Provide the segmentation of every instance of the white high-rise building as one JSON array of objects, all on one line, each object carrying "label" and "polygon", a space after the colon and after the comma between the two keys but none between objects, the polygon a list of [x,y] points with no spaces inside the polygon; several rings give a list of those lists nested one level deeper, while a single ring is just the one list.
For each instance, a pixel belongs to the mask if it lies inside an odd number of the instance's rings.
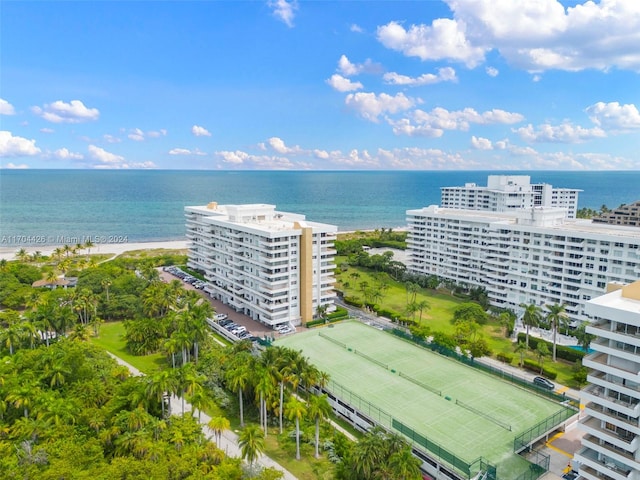
[{"label": "white high-rise building", "polygon": [[262,323],[271,326],[289,322],[295,325],[311,321],[319,306],[327,307],[327,311],[334,310],[334,244],[337,226],[306,221],[304,215],[276,211],[274,205],[257,204],[241,205],[222,205],[212,202],[205,206],[185,206],[187,237],[192,242],[188,254],[188,267],[203,271],[208,284],[205,289],[211,296]]},{"label": "white high-rise building", "polygon": [[554,188],[548,184],[530,184],[530,176],[522,175],[489,175],[487,186],[480,186],[474,183],[468,183],[460,187],[441,187],[441,206],[445,208],[451,208],[469,210],[482,210],[500,212],[504,212],[516,209],[525,209],[537,207],[563,208],[567,213],[567,218],[576,218],[578,195],[581,190],[564,188]]},{"label": "white high-rise building", "polygon": [[587,313],[593,317],[592,323],[587,327],[587,332],[598,336],[590,345],[594,352],[584,358],[583,365],[590,369],[587,379],[590,385],[581,392],[581,400],[585,405],[584,416],[578,425],[585,433],[582,439],[582,448],[574,455],[574,463],[579,465],[579,478],[589,480],[640,480],[640,281],[627,285],[611,285],[607,294],[593,299],[586,304]]},{"label": "white high-rise building", "polygon": [[588,220],[571,220],[566,218],[564,210],[539,208],[506,212],[456,210],[431,206],[420,209],[407,211],[408,235],[407,242],[408,270],[415,273],[433,275],[460,283],[486,288],[490,301],[494,305],[520,311],[520,304],[564,304],[572,320],[580,322],[588,319],[585,309],[585,302],[604,293],[607,283],[615,281],[627,283],[640,279],[640,228],[595,224]]}]

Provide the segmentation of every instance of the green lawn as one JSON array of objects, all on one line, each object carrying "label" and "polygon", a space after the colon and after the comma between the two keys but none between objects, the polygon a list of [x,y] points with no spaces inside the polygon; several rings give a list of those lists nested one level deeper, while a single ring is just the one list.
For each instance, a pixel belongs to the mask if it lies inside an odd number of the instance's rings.
[{"label": "green lawn", "polygon": [[119,357],[145,374],[150,374],[167,367],[167,362],[163,355],[159,353],[143,356],[136,356],[132,355],[127,351],[124,340],[122,338],[125,332],[123,322],[109,322],[101,325],[99,336],[90,338],[93,343]]},{"label": "green lawn", "polygon": [[[454,327],[451,322],[456,308],[467,301],[448,294],[425,289],[420,289],[416,296],[416,303],[425,300],[429,303],[430,308],[424,310],[420,320],[420,312],[416,312],[415,319],[421,323],[429,326],[432,332],[437,331],[449,334],[454,334]],[[346,272],[336,269],[337,286],[344,293],[345,297],[364,298],[359,284],[366,281],[370,288],[380,283],[375,276],[375,272],[359,267],[350,266]],[[514,357],[512,365],[519,365],[519,355],[514,354],[514,343],[504,335],[504,329],[493,320],[482,327],[482,331],[492,352],[493,357],[500,353],[508,354]],[[404,284],[391,279],[383,297],[377,302],[386,309],[403,312],[407,304],[407,292]],[[554,364],[548,357],[544,362],[545,366],[550,366],[559,374],[555,381],[564,385],[575,386],[572,377],[572,364],[559,360]],[[528,352],[524,357],[537,361],[536,355],[532,352]],[[335,264],[339,265],[347,259],[345,257],[338,257]],[[358,272],[358,278],[350,277],[353,272]]]}]

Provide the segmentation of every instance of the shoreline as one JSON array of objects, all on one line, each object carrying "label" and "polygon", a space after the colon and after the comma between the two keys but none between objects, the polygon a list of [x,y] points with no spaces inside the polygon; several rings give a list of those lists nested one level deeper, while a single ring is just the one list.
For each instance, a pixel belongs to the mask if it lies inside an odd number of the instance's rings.
[{"label": "shoreline", "polygon": [[[185,240],[171,240],[169,241],[153,241],[145,242],[115,243],[97,244],[90,248],[90,254],[110,254],[119,255],[129,251],[162,249],[173,250],[187,250],[191,241]],[[16,260],[16,253],[23,248],[27,253],[32,254],[37,251],[46,256],[50,256],[56,248],[64,247],[62,245],[49,245],[38,247],[28,246],[0,247],[0,259],[11,260]],[[89,254],[89,249],[83,249],[81,254]]]},{"label": "shoreline", "polygon": [[[189,248],[190,240],[165,240],[163,241],[151,241],[95,244],[90,250],[90,254],[110,254],[119,255],[129,251],[140,250],[166,249],[171,250],[185,250]],[[38,252],[45,256],[51,256],[54,250],[65,246],[61,244],[59,245],[52,245],[32,246],[18,245],[11,247],[0,247],[0,258],[8,261],[13,260],[17,260],[16,253],[23,248],[29,255]],[[359,232],[372,232],[377,229],[358,229],[360,230],[338,231],[337,235],[354,233]],[[407,231],[406,227],[400,227],[392,228],[393,231]],[[89,254],[89,249],[82,249],[82,254]]]}]

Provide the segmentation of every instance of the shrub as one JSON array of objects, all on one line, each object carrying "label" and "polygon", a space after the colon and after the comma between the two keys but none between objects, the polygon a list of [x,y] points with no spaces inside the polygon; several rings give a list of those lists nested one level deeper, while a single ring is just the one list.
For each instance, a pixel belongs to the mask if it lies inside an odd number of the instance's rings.
[{"label": "shrub", "polygon": [[[585,356],[585,352],[581,350],[577,350],[563,345],[556,345],[556,357],[573,363],[577,360],[581,360]],[[532,350],[536,349],[539,342],[543,342],[547,344],[549,351],[552,351],[553,343],[539,338],[530,336],[529,339],[529,345]],[[518,335],[518,341],[525,342],[526,333],[520,332]]]},{"label": "shrub", "polygon": [[344,297],[344,302],[349,305],[351,305],[355,307],[360,308],[363,306],[363,302],[356,298],[352,297]]},{"label": "shrub", "polygon": [[[540,365],[536,362],[532,360],[528,359],[524,359],[524,363],[523,367],[527,370],[531,371],[537,374],[540,374]],[[557,376],[557,372],[553,370],[546,367],[543,367],[541,375],[542,375],[552,380],[555,380]]]},{"label": "shrub", "polygon": [[498,353],[497,355],[497,359],[507,364],[511,364],[513,360],[514,357],[512,355],[504,353]]}]

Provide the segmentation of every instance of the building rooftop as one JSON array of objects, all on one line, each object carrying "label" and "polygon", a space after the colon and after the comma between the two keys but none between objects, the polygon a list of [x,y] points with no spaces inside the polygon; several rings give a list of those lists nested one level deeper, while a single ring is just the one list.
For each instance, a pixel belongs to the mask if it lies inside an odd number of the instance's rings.
[{"label": "building rooftop", "polygon": [[590,220],[563,218],[559,213],[564,211],[562,209],[541,207],[517,211],[501,212],[454,209],[432,206],[407,211],[407,215],[424,214],[437,214],[451,217],[472,218],[477,221],[484,221],[488,223],[503,223],[507,225],[529,225],[550,230],[558,231],[558,234],[569,235],[573,233],[585,233],[637,238],[640,242],[640,228],[626,226],[594,223]]}]

